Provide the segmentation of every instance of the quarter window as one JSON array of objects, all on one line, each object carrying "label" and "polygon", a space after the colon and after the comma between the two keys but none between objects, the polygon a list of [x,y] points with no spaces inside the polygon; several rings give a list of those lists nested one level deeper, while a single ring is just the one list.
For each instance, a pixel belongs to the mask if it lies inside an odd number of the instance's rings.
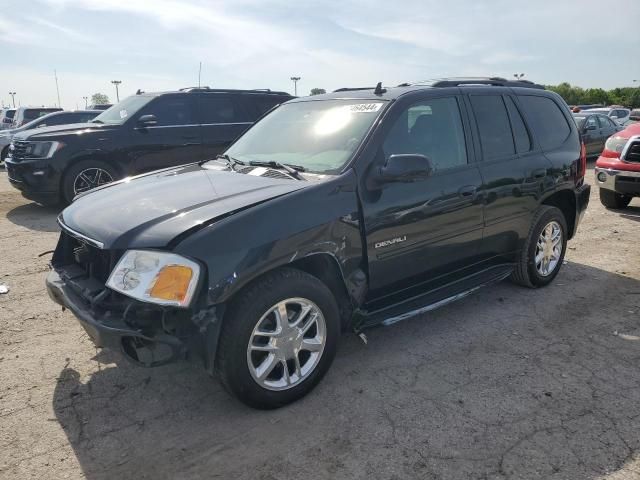
[{"label": "quarter window", "polygon": [[557,148],[565,142],[571,133],[571,128],[566,118],[560,109],[559,105],[550,98],[541,96],[527,95],[522,95],[518,97],[524,109],[525,114],[542,148],[546,150]]},{"label": "quarter window", "polygon": [[515,154],[514,142],[508,115],[502,96],[494,95],[476,95],[471,97],[471,102],[477,123],[480,137],[484,160],[490,160]]},{"label": "quarter window", "polygon": [[460,112],[457,100],[452,97],[433,99],[415,104],[404,111],[396,121],[385,139],[383,146],[384,154],[387,159],[394,154],[421,154],[430,159],[437,171],[467,164],[467,158],[465,138]]}]

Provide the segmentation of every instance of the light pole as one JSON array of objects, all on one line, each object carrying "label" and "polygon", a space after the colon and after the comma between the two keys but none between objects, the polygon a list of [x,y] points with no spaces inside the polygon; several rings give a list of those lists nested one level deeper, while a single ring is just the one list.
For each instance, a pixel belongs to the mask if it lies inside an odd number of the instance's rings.
[{"label": "light pole", "polygon": [[302,79],[301,78],[300,76],[294,76],[290,77],[290,80],[293,81],[294,85],[294,96],[297,96],[297,82]]},{"label": "light pole", "polygon": [[116,91],[117,102],[119,102],[119,93],[118,86],[123,82],[119,80],[112,80],[111,83],[115,85]]},{"label": "light pole", "polygon": [[88,107],[88,97],[86,96],[81,97],[84,99],[85,103],[85,109],[89,108]]},{"label": "light pole", "polygon": [[12,98],[13,108],[15,108],[15,98],[16,92],[9,92],[9,96],[10,94]]},{"label": "light pole", "polygon": [[524,73],[519,73],[521,74],[516,73],[512,75],[518,80],[518,81],[522,79],[525,75]]}]

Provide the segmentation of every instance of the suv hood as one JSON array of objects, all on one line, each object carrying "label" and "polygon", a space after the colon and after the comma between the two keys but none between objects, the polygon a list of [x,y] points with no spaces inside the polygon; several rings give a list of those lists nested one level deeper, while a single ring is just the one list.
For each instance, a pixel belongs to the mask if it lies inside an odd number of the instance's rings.
[{"label": "suv hood", "polygon": [[14,138],[16,141],[23,140],[40,140],[44,141],[51,140],[62,136],[75,135],[80,135],[95,132],[101,132],[111,130],[121,125],[111,125],[95,123],[77,123],[75,124],[70,124],[55,126],[36,128],[24,131],[16,132]]},{"label": "suv hood", "polygon": [[88,238],[108,249],[165,247],[177,236],[184,232],[264,201],[310,186],[312,182],[274,179],[202,167],[192,164],[186,166],[158,171],[137,177],[126,179],[97,189],[79,197],[59,215],[59,223],[67,230]]}]

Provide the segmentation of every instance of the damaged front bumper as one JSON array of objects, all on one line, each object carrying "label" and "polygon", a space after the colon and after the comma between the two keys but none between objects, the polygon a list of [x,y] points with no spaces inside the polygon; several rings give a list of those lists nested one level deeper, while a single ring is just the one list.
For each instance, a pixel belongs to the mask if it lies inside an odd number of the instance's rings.
[{"label": "damaged front bumper", "polygon": [[[56,302],[73,313],[96,346],[104,347],[121,352],[128,359],[143,366],[151,367],[173,362],[180,359],[189,359],[197,358],[203,360],[207,369],[210,356],[207,352],[206,344],[210,335],[208,325],[199,328],[187,319],[165,319],[166,311],[159,307],[140,305],[134,300],[122,299],[129,304],[119,308],[104,308],[100,306],[100,294],[91,297],[85,292],[96,291],[92,281],[75,272],[62,269],[54,269],[48,275],[46,284],[49,296]],[[143,320],[136,318],[136,306],[146,310]],[[106,289],[103,296],[111,295]]]}]

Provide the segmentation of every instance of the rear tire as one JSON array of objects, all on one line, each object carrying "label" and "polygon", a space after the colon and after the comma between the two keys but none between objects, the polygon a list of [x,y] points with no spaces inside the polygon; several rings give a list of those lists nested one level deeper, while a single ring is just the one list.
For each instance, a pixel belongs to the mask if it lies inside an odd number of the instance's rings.
[{"label": "rear tire", "polygon": [[599,192],[600,200],[603,206],[607,208],[616,209],[623,209],[627,207],[631,201],[631,197],[620,194],[608,189],[600,188]]},{"label": "rear tire", "polygon": [[75,196],[97,187],[114,181],[119,178],[117,171],[112,166],[105,162],[98,160],[85,160],[71,166],[65,173],[62,182],[62,198],[67,204],[71,203]]},{"label": "rear tire", "polygon": [[[330,367],[336,352],[340,330],[339,310],[334,297],[326,285],[314,276],[292,268],[282,268],[266,275],[245,289],[231,303],[225,314],[216,354],[216,369],[225,388],[249,406],[261,409],[271,409],[283,406],[299,399],[311,391],[319,382]],[[303,315],[304,308],[300,304],[311,308]],[[290,332],[283,335],[283,328]],[[278,309],[284,304],[284,310]]]},{"label": "rear tire", "polygon": [[4,147],[0,153],[0,167],[4,167],[4,162],[7,156],[8,156],[9,147],[8,145]]},{"label": "rear tire", "polygon": [[530,231],[515,268],[510,278],[515,283],[530,288],[536,288],[545,286],[552,282],[562,266],[566,250],[567,238],[567,225],[562,211],[555,207],[542,205],[537,211],[532,221]]}]

